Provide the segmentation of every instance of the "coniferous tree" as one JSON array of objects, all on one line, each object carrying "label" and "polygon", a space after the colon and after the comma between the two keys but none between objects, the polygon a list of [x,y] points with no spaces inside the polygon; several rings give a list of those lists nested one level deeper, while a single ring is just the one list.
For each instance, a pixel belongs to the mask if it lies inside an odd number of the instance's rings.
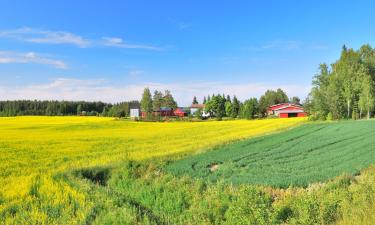
[{"label": "coniferous tree", "polygon": [[193,99],[192,104],[198,104],[198,102],[196,96],[194,96]]},{"label": "coniferous tree", "polygon": [[232,105],[231,116],[233,118],[237,118],[239,114],[240,108],[240,102],[238,100],[236,96],[234,96],[232,101]]}]

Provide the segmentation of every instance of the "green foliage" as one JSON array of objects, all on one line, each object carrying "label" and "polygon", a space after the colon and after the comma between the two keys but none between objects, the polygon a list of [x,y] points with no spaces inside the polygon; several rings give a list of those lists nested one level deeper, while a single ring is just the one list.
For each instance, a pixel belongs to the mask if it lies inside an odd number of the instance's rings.
[{"label": "green foliage", "polygon": [[[169,165],[168,170],[177,175],[188,175],[206,179],[213,182],[223,178],[227,182],[238,184],[248,183],[269,185],[278,187],[299,186],[306,186],[312,182],[324,182],[345,172],[353,174],[375,162],[375,153],[371,150],[375,145],[375,141],[372,137],[375,133],[373,128],[375,121],[349,121],[337,123],[307,124],[282,133],[242,141],[216,148],[212,151],[192,156]],[[215,170],[210,169],[215,165]]]},{"label": "green foliage", "polygon": [[172,95],[170,91],[169,90],[165,90],[163,97],[163,102],[162,106],[167,107],[171,107],[169,108],[175,109],[177,108],[177,104]]},{"label": "green foliage", "polygon": [[237,118],[239,116],[240,110],[240,103],[236,96],[234,96],[232,102],[232,108],[231,115],[229,115],[233,118]]},{"label": "green foliage", "polygon": [[289,102],[289,98],[288,97],[284,91],[280,89],[275,90],[277,91],[269,90],[267,90],[264,95],[260,97],[259,104],[259,112],[261,116],[265,116],[266,114],[267,108],[272,105]]},{"label": "green foliage", "polygon": [[232,103],[230,101],[226,101],[225,104],[225,112],[227,116],[231,116],[232,114]]},{"label": "green foliage", "polygon": [[331,69],[325,64],[320,65],[320,71],[314,78],[312,83],[313,87],[306,102],[308,106],[307,108],[310,114],[320,114],[325,118],[330,113],[332,113],[332,119],[352,118],[353,119],[362,118],[365,114],[369,119],[374,110],[375,98],[374,92],[375,66],[375,51],[368,45],[364,45],[357,51],[343,47],[339,60],[332,64]]},{"label": "green foliage", "polygon": [[243,224],[262,225],[266,225],[271,223],[272,213],[272,199],[263,192],[254,187],[248,186],[242,187],[238,191],[232,199],[231,203],[226,213],[228,224]]},{"label": "green foliage", "polygon": [[214,94],[211,99],[207,102],[206,101],[205,109],[206,111],[211,113],[213,115],[219,120],[221,120],[226,114],[226,106],[225,108],[226,99],[220,95],[215,96]]},{"label": "green foliage", "polygon": [[150,113],[153,111],[153,104],[150,90],[149,88],[145,88],[144,90],[140,104],[141,108],[142,111]]},{"label": "green foliage", "polygon": [[242,105],[241,103],[240,114],[241,118],[248,119],[254,119],[258,113],[259,111],[258,106],[258,102],[256,98],[252,98],[248,100],[246,100]]},{"label": "green foliage", "polygon": [[88,112],[96,112],[92,114],[102,113],[105,107],[109,108],[113,105],[101,102],[95,102],[73,101],[41,101],[33,100],[35,101],[27,100],[17,100],[15,101],[0,101],[0,116],[11,116],[34,115],[59,116],[64,115],[64,116],[71,115],[80,115],[83,111]]}]

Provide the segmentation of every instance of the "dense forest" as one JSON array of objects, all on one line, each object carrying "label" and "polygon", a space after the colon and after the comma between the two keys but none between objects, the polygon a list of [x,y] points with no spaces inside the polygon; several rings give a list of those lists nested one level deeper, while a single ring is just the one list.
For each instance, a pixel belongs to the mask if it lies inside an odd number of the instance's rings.
[{"label": "dense forest", "polygon": [[350,48],[343,46],[340,58],[330,66],[326,64],[321,64],[319,68],[319,73],[313,78],[313,87],[306,101],[305,106],[306,110],[310,113],[311,118],[323,120],[328,119],[357,119],[365,117],[370,118],[374,112],[375,98],[374,94],[375,86],[375,50],[369,45],[363,45],[360,49],[356,51]]},{"label": "dense forest", "polygon": [[104,116],[115,116],[120,117],[129,116],[130,107],[138,107],[139,103],[136,101],[117,103],[119,104],[111,104],[100,102],[71,101],[45,101],[18,100],[14,101],[0,101],[0,116],[10,116],[33,115],[62,116],[71,115],[78,115],[95,116],[99,115]]}]

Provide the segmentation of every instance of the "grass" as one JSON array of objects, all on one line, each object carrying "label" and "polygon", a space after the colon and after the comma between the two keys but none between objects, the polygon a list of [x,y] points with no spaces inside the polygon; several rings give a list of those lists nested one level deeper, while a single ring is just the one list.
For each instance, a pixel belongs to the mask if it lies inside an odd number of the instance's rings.
[{"label": "grass", "polygon": [[[111,118],[83,117],[15,117],[11,118],[0,118],[0,224],[91,224],[100,219],[109,220],[104,217],[98,218],[99,211],[105,211],[106,206],[116,203],[116,207],[120,208],[115,215],[106,214],[111,218],[124,218],[129,222],[133,216],[137,222],[141,221],[139,211],[144,212],[141,217],[152,218],[152,212],[136,204],[132,201],[118,202],[121,196],[112,193],[107,184],[113,172],[115,168],[130,160],[140,161],[158,158],[173,159],[189,154],[198,153],[218,145],[245,138],[263,135],[292,127],[302,123],[304,119],[281,119],[246,121],[242,120],[234,121],[217,121],[190,123],[186,122],[166,123],[146,123],[126,121],[118,121]],[[74,177],[84,178],[78,180]],[[116,221],[122,223],[127,221]]]},{"label": "grass", "polygon": [[324,182],[344,173],[357,174],[362,170],[375,162],[375,120],[367,121],[353,121],[313,124],[306,124],[285,132],[274,134],[233,143],[217,147],[212,151],[197,155],[175,162],[168,167],[169,171],[177,175],[187,175],[212,181],[223,180],[230,183],[241,184],[253,184],[270,185],[276,187],[301,186],[305,187],[314,182]]}]

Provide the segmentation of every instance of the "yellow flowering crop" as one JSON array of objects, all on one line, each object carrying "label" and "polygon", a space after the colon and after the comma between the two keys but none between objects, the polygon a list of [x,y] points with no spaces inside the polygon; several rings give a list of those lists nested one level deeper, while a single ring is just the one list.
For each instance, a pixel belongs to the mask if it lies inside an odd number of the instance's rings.
[{"label": "yellow flowering crop", "polygon": [[59,218],[67,217],[73,223],[82,223],[88,208],[92,207],[86,200],[85,193],[79,192],[65,183],[52,179],[58,172],[86,167],[111,165],[128,160],[142,160],[157,157],[175,156],[187,153],[196,153],[219,144],[235,140],[264,134],[291,127],[306,120],[302,118],[259,120],[210,121],[206,122],[179,122],[161,123],[124,121],[111,118],[87,117],[12,117],[8,118],[0,118],[0,218],[4,223],[54,223],[59,220],[47,217],[43,205],[55,209],[61,205],[61,209],[56,212]]}]

